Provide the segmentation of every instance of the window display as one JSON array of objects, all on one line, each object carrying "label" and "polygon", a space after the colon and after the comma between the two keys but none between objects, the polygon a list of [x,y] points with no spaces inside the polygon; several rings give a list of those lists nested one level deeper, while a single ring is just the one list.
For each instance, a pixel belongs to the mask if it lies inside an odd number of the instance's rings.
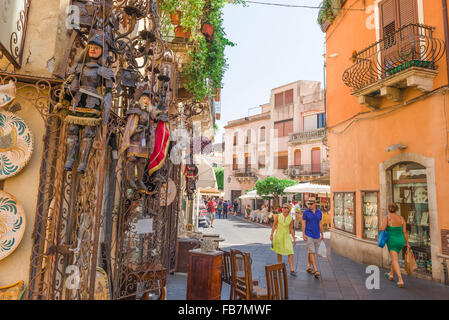
[{"label": "window display", "polygon": [[[432,268],[431,263],[429,214],[426,173],[426,169],[418,164],[409,162],[407,163],[401,163],[393,167],[391,171],[393,187],[393,201],[398,204],[400,213],[406,221],[409,241],[415,256],[418,267],[417,272],[431,275]],[[400,256],[400,264],[403,265],[403,260],[405,248]]]},{"label": "window display", "polygon": [[355,233],[354,222],[355,213],[354,212],[354,192],[339,192],[334,194],[334,224],[335,228],[349,232]]},{"label": "window display", "polygon": [[376,191],[372,192],[362,192],[363,210],[362,214],[363,216],[363,237],[367,239],[377,240],[379,220],[378,208],[379,200],[379,193]]}]

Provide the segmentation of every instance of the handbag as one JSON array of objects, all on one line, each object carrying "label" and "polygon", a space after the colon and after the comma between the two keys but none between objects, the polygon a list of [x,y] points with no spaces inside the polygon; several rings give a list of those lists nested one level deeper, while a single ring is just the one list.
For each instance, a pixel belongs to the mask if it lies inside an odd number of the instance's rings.
[{"label": "handbag", "polygon": [[389,232],[387,231],[386,230],[387,229],[389,220],[390,218],[388,214],[387,216],[387,227],[386,226],[385,230],[381,230],[378,232],[378,240],[377,238],[378,246],[382,248],[383,248],[388,240],[389,236]]},{"label": "handbag", "polygon": [[415,260],[414,255],[411,249],[409,248],[407,248],[407,250],[404,262],[404,268],[407,273],[407,274],[411,274],[417,269],[417,265]]},{"label": "handbag", "polygon": [[321,258],[326,258],[327,256],[327,252],[325,244],[323,240],[320,243],[318,250],[318,256],[323,257]]}]

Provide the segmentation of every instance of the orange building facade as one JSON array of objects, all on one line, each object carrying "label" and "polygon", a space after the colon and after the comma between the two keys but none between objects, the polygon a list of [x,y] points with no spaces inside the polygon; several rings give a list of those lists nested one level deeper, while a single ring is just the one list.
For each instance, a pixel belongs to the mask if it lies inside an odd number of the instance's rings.
[{"label": "orange building facade", "polygon": [[448,73],[446,51],[447,28],[445,22],[448,12],[443,10],[443,1],[437,0],[345,0],[342,9],[326,31],[327,124],[330,161],[330,179],[332,194],[332,227],[331,246],[336,252],[362,263],[389,267],[388,251],[377,246],[377,231],[382,219],[387,213],[387,205],[391,202],[398,203],[401,215],[406,219],[409,238],[418,264],[416,276],[448,283],[447,264],[449,260],[449,196],[448,95]]}]

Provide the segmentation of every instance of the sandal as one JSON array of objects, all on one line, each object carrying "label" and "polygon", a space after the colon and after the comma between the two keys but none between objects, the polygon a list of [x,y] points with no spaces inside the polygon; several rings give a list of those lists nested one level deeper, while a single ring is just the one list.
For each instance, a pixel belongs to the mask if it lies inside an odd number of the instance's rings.
[{"label": "sandal", "polygon": [[310,267],[306,269],[307,272],[313,274],[313,272],[314,274],[313,269],[311,269]]},{"label": "sandal", "polygon": [[317,271],[313,272],[314,277],[317,279],[319,278],[321,274],[320,273],[320,272],[316,270]]},{"label": "sandal", "polygon": [[293,276],[297,276],[297,272],[292,270],[291,272],[290,270],[290,274]]},{"label": "sandal", "polygon": [[385,273],[385,275],[386,279],[390,281],[394,281],[394,277],[390,277],[389,273]]},{"label": "sandal", "polygon": [[404,288],[404,283],[402,283],[396,282],[396,286],[399,288]]}]

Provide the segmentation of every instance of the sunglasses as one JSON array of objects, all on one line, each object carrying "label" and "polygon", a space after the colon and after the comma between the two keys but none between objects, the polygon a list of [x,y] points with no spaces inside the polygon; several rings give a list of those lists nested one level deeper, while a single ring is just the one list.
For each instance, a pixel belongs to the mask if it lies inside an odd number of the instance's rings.
[{"label": "sunglasses", "polygon": [[312,205],[316,203],[314,202],[309,202],[308,205]]}]

